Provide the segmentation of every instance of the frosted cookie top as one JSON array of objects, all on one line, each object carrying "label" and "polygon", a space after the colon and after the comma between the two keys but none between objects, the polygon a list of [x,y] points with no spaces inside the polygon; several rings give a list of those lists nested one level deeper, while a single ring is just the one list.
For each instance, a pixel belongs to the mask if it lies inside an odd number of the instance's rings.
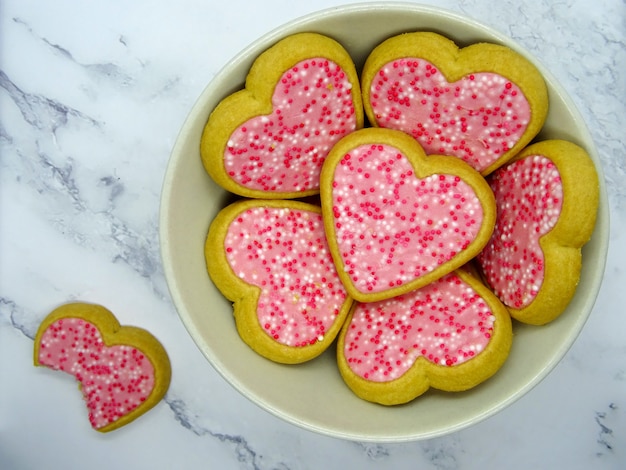
[{"label": "frosted cookie top", "polygon": [[38,356],[39,364],[74,375],[79,382],[89,411],[89,419],[94,429],[99,429],[115,421],[135,409],[148,398],[154,386],[155,378],[155,370],[149,359],[135,347],[128,345],[116,345],[107,347],[98,328],[92,323],[81,318],[62,318],[51,324],[41,336]]},{"label": "frosted cookie top", "polygon": [[359,80],[351,57],[339,43],[323,35],[312,33],[299,33],[284,38],[264,52],[255,60],[246,78],[245,88],[224,98],[211,113],[203,133],[201,143],[201,154],[204,167],[213,179],[226,190],[245,197],[269,199],[290,199],[319,193],[319,173],[329,150],[341,137],[363,126],[364,116]]},{"label": "frosted cookie top", "polygon": [[380,382],[393,380],[405,374],[419,356],[434,364],[450,366],[466,362],[485,349],[491,338],[495,318],[491,309],[475,290],[456,275],[450,274],[422,288],[398,297],[379,302],[358,304],[354,310],[352,320],[345,336],[344,354],[351,370],[365,379]]},{"label": "frosted cookie top", "polygon": [[329,347],[338,333],[352,303],[337,274],[325,237],[320,207],[299,201],[260,200],[248,199],[238,201],[222,209],[210,226],[205,248],[205,256],[209,275],[223,295],[232,301],[237,329],[244,342],[260,355],[277,362],[286,363],[300,363],[315,358]]},{"label": "frosted cookie top", "polygon": [[495,204],[492,193],[482,176],[462,161],[453,157],[427,156],[417,142],[403,132],[386,129],[365,129],[351,134],[339,142],[331,152],[322,172],[322,189],[321,196],[325,227],[330,249],[339,274],[350,295],[360,301],[368,302],[392,297],[427,284],[467,262],[480,251],[491,235],[495,217]]},{"label": "frosted cookie top", "polygon": [[319,174],[326,155],[336,140],[358,128],[351,92],[352,84],[340,65],[326,59],[317,57],[300,62],[284,73],[277,84],[272,97],[272,113],[252,118],[239,126],[231,135],[227,143],[224,156],[224,163],[227,174],[239,185],[257,191],[277,193],[303,192],[319,190]]},{"label": "frosted cookie top", "polygon": [[238,215],[229,226],[224,244],[228,262],[232,270],[244,281],[262,289],[257,305],[257,315],[259,323],[267,334],[281,344],[297,347],[313,344],[324,340],[327,331],[335,321],[346,299],[346,293],[338,278],[327,247],[320,213],[298,209],[271,207],[251,207]]},{"label": "frosted cookie top", "polygon": [[563,189],[560,174],[552,161],[541,155],[533,155],[512,163],[494,174],[491,185],[495,195],[498,215],[496,227],[490,242],[479,256],[480,261],[489,281],[495,292],[505,304],[518,309],[528,306],[534,299],[543,283],[545,259],[539,241],[542,236],[550,232],[558,220],[561,213],[563,198]]},{"label": "frosted cookie top", "polygon": [[453,155],[465,161],[485,176],[505,163],[529,143],[542,127],[547,114],[548,104],[547,88],[541,74],[528,60],[507,47],[488,43],[478,43],[459,49],[453,41],[431,31],[401,34],[388,39],[375,48],[366,60],[362,75],[362,87],[366,114],[373,125],[403,131],[417,139],[427,153]]},{"label": "frosted cookie top", "polygon": [[593,163],[583,148],[569,142],[560,140],[548,140],[531,145],[504,166],[489,175],[488,180],[495,195],[497,208],[497,220],[492,237],[477,259],[485,280],[508,308],[512,316],[523,323],[544,324],[558,317],[565,309],[574,295],[579,281],[582,259],[581,247],[590,239],[595,225],[599,198],[598,177]]},{"label": "frosted cookie top", "polygon": [[355,303],[339,337],[337,356],[339,370],[346,384],[362,399],[387,405],[393,405],[405,403],[424,393],[431,387],[451,392],[469,389],[486,380],[498,371],[508,356],[512,340],[512,324],[507,310],[492,292],[476,277],[460,268],[423,287],[390,299],[369,303]]},{"label": "frosted cookie top", "polygon": [[354,148],[342,158],[334,173],[333,210],[335,218],[335,234],[345,269],[351,276],[358,289],[364,292],[377,292],[402,285],[432,271],[468,247],[476,236],[483,220],[482,206],[473,189],[459,177],[451,174],[433,174],[421,179],[416,178],[413,167],[397,148],[386,144],[366,144]]},{"label": "frosted cookie top", "polygon": [[378,125],[408,132],[419,141],[428,154],[456,155],[481,172],[514,147],[526,131],[530,120],[530,105],[518,86],[500,75],[493,73],[472,73],[450,84],[440,71],[428,61],[415,59],[398,59],[384,66],[373,81],[370,90],[370,103]]}]

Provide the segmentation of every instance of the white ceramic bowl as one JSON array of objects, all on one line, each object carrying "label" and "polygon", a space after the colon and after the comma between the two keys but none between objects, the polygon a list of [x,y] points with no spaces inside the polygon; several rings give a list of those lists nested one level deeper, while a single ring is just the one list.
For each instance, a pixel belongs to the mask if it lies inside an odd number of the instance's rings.
[{"label": "white ceramic bowl", "polygon": [[405,406],[385,407],[358,399],[342,381],[336,366],[334,347],[310,363],[294,366],[277,364],[260,357],[241,341],[236,331],[230,303],[218,292],[207,275],[203,253],[205,239],[210,221],[231,197],[213,182],[204,170],[199,155],[200,137],[209,113],[223,97],[241,87],[251,64],[258,55],[282,37],[296,32],[313,31],[334,37],[350,52],[359,70],[369,52],[385,38],[405,31],[430,30],[448,36],[462,46],[479,41],[488,41],[507,45],[532,61],[544,75],[549,89],[550,111],[540,138],[563,138],[583,146],[596,162],[602,184],[604,180],[591,136],[575,106],[548,71],[512,40],[477,22],[447,11],[413,4],[381,2],[351,5],[322,11],[293,21],[261,37],[229,62],[202,93],[183,126],[172,153],[163,186],[160,233],[165,274],[177,310],[191,336],[211,364],[235,389],[267,411],[298,426],[327,435],[361,441],[394,442],[431,438],[458,430],[491,416],[521,397],[544,378],[563,357],[578,335],[591,311],[602,280],[608,244],[608,207],[605,188],[601,187],[600,209],[593,239],[584,247],[582,279],[575,297],[564,314],[549,325],[538,327],[515,324],[512,351],[503,368],[490,380],[468,392],[447,393],[431,390]]}]

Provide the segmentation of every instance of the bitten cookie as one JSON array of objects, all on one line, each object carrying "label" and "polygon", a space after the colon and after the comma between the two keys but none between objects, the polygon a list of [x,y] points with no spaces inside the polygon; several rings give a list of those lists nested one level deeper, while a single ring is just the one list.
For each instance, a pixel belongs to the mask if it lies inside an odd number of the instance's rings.
[{"label": "bitten cookie", "polygon": [[339,138],[363,126],[363,112],[359,81],[353,61],[345,49],[333,39],[314,33],[299,33],[285,38],[261,54],[253,64],[246,79],[245,88],[224,98],[210,115],[201,139],[201,155],[204,166],[213,179],[227,191],[249,198],[288,199],[319,193],[319,173],[328,151]]},{"label": "bitten cookie", "polygon": [[254,351],[267,358],[280,363],[299,363],[315,358],[329,347],[338,333],[352,303],[338,277],[326,243],[320,207],[299,201],[243,200],[234,203],[220,211],[210,226],[205,251],[208,272],[214,283],[226,298],[234,302],[234,315],[239,335]]},{"label": "bitten cookie", "polygon": [[350,296],[359,301],[369,302],[397,296],[432,282],[466,263],[480,252],[492,234],[496,211],[493,194],[484,178],[467,164],[455,157],[431,155],[427,157],[417,141],[403,132],[388,129],[368,128],[350,134],[337,143],[328,156],[321,175],[321,200],[327,239],[339,276]]},{"label": "bitten cookie", "polygon": [[507,310],[490,290],[477,278],[460,269],[441,278],[422,288],[391,299],[372,303],[355,303],[339,337],[337,359],[341,376],[352,391],[363,399],[385,405],[395,405],[408,402],[427,391],[431,387],[450,392],[467,390],[487,380],[499,370],[508,356],[512,340],[512,324]]},{"label": "bitten cookie", "polygon": [[404,33],[386,40],[372,51],[365,64],[362,75],[362,89],[366,114],[373,125],[401,130],[415,137],[429,154],[444,154],[457,156],[485,175],[496,169],[524,148],[542,128],[547,114],[548,104],[547,88],[542,76],[535,66],[518,53],[504,46],[488,43],[477,43],[461,49],[452,41],[438,34],[429,32]]},{"label": "bitten cookie", "polygon": [[492,238],[477,259],[485,280],[508,308],[514,319],[531,324],[544,324],[553,320],[563,312],[575,293],[580,275],[582,259],[581,248],[590,238],[594,228],[599,202],[599,184],[595,167],[585,150],[570,142],[559,140],[549,140],[530,145],[509,163],[492,174],[488,179],[495,195],[497,206],[497,222]]},{"label": "bitten cookie", "polygon": [[34,346],[34,364],[65,372],[75,376],[87,405],[91,426],[99,432],[108,432],[130,423],[153,407],[163,398],[170,384],[171,368],[167,353],[159,341],[147,331],[133,326],[122,326],[110,311],[99,305],[83,303],[70,303],[55,309],[42,322],[35,337]]}]

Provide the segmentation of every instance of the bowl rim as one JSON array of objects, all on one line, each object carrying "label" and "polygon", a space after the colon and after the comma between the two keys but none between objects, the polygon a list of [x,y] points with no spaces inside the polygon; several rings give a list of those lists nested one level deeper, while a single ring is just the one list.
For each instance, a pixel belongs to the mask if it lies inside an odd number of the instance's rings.
[{"label": "bowl rim", "polygon": [[[498,413],[525,395],[542,381],[558,364],[577,339],[591,313],[600,289],[606,265],[609,236],[609,210],[603,169],[590,133],[576,105],[550,71],[527,50],[510,37],[477,20],[444,8],[406,2],[376,2],[353,3],[327,8],[298,17],[271,30],[245,47],[221,68],[201,92],[185,119],[173,146],[164,176],[160,202],[159,225],[159,237],[164,275],[175,309],[195,344],[212,366],[234,389],[261,408],[279,418],[304,429],[332,437],[367,442],[406,442],[443,436],[478,423]],[[173,247],[168,235],[168,223],[175,208],[169,204],[182,149],[193,125],[200,115],[207,116],[202,104],[211,93],[219,81],[244,62],[257,55],[279,39],[303,26],[334,16],[375,11],[381,10],[403,12],[409,10],[413,14],[436,15],[455,22],[461,22],[490,36],[496,41],[507,45],[528,59],[537,67],[558,97],[565,104],[573,119],[584,132],[579,138],[591,145],[586,149],[595,164],[600,182],[600,202],[594,235],[599,246],[601,259],[596,261],[596,271],[600,274],[593,278],[593,284],[588,286],[591,295],[585,301],[585,314],[579,316],[572,328],[575,332],[562,343],[557,351],[536,375],[521,388],[484,412],[456,424],[434,432],[409,434],[398,436],[372,435],[326,428],[303,421],[262,400],[238,378],[229,373],[207,347],[193,325],[193,319],[186,308],[181,289],[176,279],[171,261]]]}]

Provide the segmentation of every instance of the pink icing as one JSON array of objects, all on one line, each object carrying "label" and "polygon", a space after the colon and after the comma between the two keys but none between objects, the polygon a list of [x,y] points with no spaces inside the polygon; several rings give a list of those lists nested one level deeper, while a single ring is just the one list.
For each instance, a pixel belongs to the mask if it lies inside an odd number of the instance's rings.
[{"label": "pink icing", "polygon": [[340,138],[356,129],[356,117],[351,93],[352,85],[339,65],[322,58],[303,60],[284,74],[275,89],[272,99],[273,112],[269,115],[258,116],[249,120],[235,130],[231,136],[225,152],[225,168],[229,175],[240,184],[251,189],[275,192],[288,192],[319,189],[319,176],[322,165],[330,149]]},{"label": "pink icing", "polygon": [[138,349],[127,345],[115,345],[108,347],[104,344],[100,332],[94,324],[79,318],[64,318],[56,321],[47,328],[41,338],[38,360],[40,364],[71,374],[81,383],[81,389],[89,411],[89,419],[93,427],[97,429],[113,422],[132,411],[147,399],[153,389],[155,381],[153,364]]},{"label": "pink icing", "polygon": [[444,154],[458,156],[479,171],[484,170],[515,145],[524,133],[529,122],[531,113],[529,103],[519,88],[505,78],[495,73],[472,73],[455,82],[450,84],[434,65],[422,59],[407,58],[393,61],[382,68],[372,82],[370,92],[370,101],[379,126],[404,131],[414,136],[429,154]]},{"label": "pink icing", "polygon": [[390,145],[362,145],[343,157],[335,170],[332,195],[336,239],[345,270],[358,290],[364,293],[378,292],[402,285],[432,271],[464,250],[475,238],[481,226],[483,214],[479,199],[469,185],[456,176],[444,174],[435,174],[424,179],[417,179],[410,163],[402,153]]},{"label": "pink icing", "polygon": [[457,365],[466,362],[486,348],[491,338],[495,318],[490,308],[476,291],[455,274],[451,273],[422,288],[398,297],[378,302],[357,304],[345,338],[344,354],[350,368],[358,375],[372,381],[381,382],[390,381],[403,375],[414,364],[418,357],[423,357],[432,363],[447,366]]},{"label": "pink icing", "polygon": [[260,324],[266,333],[280,343],[292,346],[304,346],[323,340],[326,332],[334,322],[346,298],[346,294],[338,277],[326,242],[321,213],[283,208],[260,207],[246,210],[233,220],[229,228],[225,241],[227,259],[235,274],[246,282],[261,289],[257,313]]},{"label": "pink icing", "polygon": [[560,175],[554,163],[545,156],[534,155],[515,162],[499,169],[490,176],[489,181],[496,197],[497,211],[497,221],[492,237],[478,259],[488,282],[496,294],[506,305],[516,308],[522,308],[529,305],[536,296],[543,283],[544,273],[544,256],[539,241],[541,237],[552,230],[560,215],[562,206],[563,190]]}]

